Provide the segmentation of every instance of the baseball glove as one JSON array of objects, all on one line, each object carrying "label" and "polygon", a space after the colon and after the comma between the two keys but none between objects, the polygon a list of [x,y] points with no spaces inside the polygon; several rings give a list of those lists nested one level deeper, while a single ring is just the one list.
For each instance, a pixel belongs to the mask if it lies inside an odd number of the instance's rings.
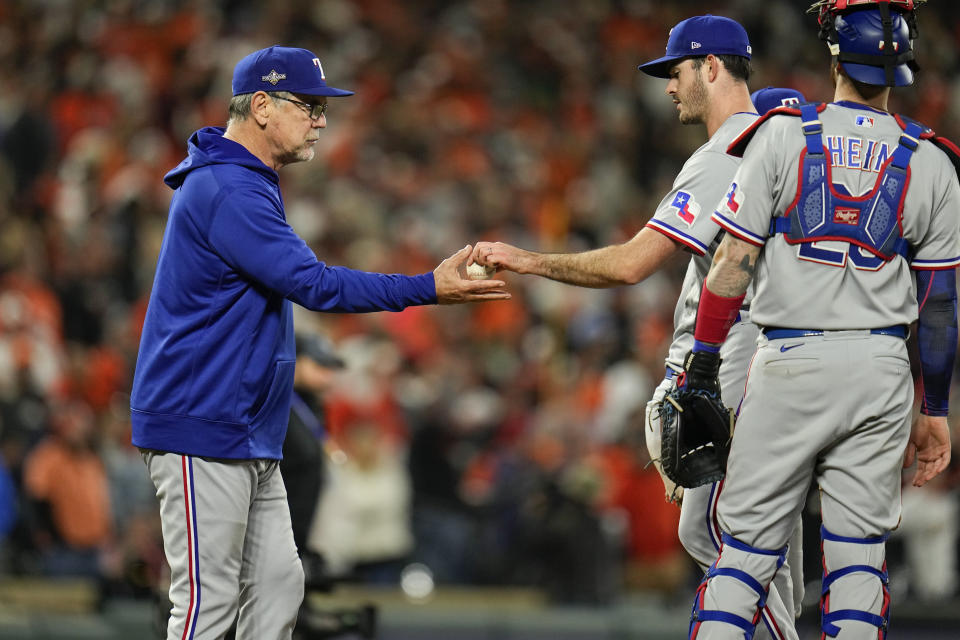
[{"label": "baseball glove", "polygon": [[660,476],[664,486],[666,500],[681,506],[684,488],[678,486],[665,475],[659,457],[662,451],[661,428],[661,419],[660,414],[662,397],[659,401],[655,398],[649,402],[646,408],[645,425],[645,439],[647,450],[651,459],[648,465],[652,463]]},{"label": "baseball glove", "polygon": [[720,362],[719,354],[703,351],[688,354],[683,374],[678,378],[677,386],[666,394],[660,408],[662,438],[660,463],[666,476],[681,487],[691,488],[717,481],[724,476],[734,422],[734,411],[724,406],[721,399],[717,378]]}]

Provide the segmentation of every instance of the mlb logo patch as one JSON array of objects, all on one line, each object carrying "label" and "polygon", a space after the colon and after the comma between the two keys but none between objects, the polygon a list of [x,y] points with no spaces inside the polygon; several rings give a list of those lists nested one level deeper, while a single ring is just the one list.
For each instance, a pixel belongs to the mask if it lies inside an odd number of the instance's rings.
[{"label": "mlb logo patch", "polygon": [[855,122],[856,126],[864,128],[873,128],[875,123],[874,118],[869,116],[863,115],[857,115]]},{"label": "mlb logo patch", "polygon": [[670,206],[676,208],[678,217],[688,226],[691,226],[700,212],[700,207],[695,201],[692,194],[682,191],[678,191]]},{"label": "mlb logo patch", "polygon": [[736,216],[740,207],[743,202],[743,194],[739,190],[737,183],[733,182],[723,204],[724,208],[728,211],[731,216]]},{"label": "mlb logo patch", "polygon": [[860,209],[841,207],[836,207],[833,216],[833,222],[842,224],[853,225],[858,225],[859,219]]}]

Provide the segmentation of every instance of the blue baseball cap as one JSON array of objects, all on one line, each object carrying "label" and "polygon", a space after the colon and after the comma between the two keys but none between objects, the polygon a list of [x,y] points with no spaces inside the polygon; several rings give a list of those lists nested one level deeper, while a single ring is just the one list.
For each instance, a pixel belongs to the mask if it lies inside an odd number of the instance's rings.
[{"label": "blue baseball cap", "polygon": [[755,107],[758,113],[762,115],[775,108],[794,105],[807,102],[805,96],[799,91],[789,88],[782,88],[769,86],[751,93],[751,100]]},{"label": "blue baseball cap", "polygon": [[685,58],[712,55],[734,55],[751,59],[752,50],[746,31],[738,22],[729,18],[707,14],[686,19],[680,22],[670,31],[665,56],[641,65],[637,68],[649,75],[661,78],[668,78],[670,67]]},{"label": "blue baseball cap", "polygon": [[241,59],[235,67],[232,82],[232,90],[234,96],[262,91],[268,92],[281,91],[311,96],[322,96],[337,97],[353,95],[354,92],[327,86],[320,59],[307,49],[284,47],[276,45],[254,52]]}]

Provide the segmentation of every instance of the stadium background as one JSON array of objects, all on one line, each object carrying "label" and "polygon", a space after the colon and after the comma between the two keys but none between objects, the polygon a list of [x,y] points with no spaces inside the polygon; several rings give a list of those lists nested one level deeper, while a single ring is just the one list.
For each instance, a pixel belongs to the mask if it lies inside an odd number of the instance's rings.
[{"label": "stadium background", "polygon": [[[357,91],[355,97],[332,101],[315,160],[280,172],[289,221],[324,261],[372,271],[422,273],[468,242],[491,238],[548,251],[581,250],[625,240],[643,226],[686,157],[704,140],[702,127],[680,127],[662,82],[637,73],[636,64],[661,55],[669,27],[692,14],[714,12],[743,22],[755,47],[753,89],[771,85],[796,87],[811,99],[830,99],[826,52],[804,2],[781,0],[682,1],[612,0],[527,1],[481,0],[164,1],[0,0],[0,454],[5,471],[0,477],[0,638],[144,637],[163,566],[152,487],[129,440],[128,397],[139,333],[171,192],[160,180],[183,156],[188,135],[199,126],[224,124],[232,67],[247,52],[276,43],[306,47],[320,56],[330,83]],[[394,539],[383,558],[365,556],[358,580],[321,597],[331,607],[380,596],[385,637],[488,637],[676,637],[684,625],[696,573],[675,539],[677,510],[666,504],[642,444],[642,407],[660,378],[685,259],[680,257],[639,287],[604,290],[576,289],[536,278],[506,275],[515,297],[507,303],[348,317],[299,313],[296,326],[329,335],[349,364],[327,398],[332,442],[343,450],[370,445],[378,451],[376,472],[410,493],[384,492],[412,545]],[[918,525],[891,543],[895,623],[901,630],[921,619],[948,621],[957,586],[957,464],[922,495],[905,497]],[[921,10],[920,75],[916,88],[894,91],[893,107],[960,141],[959,9],[954,2],[935,0]],[[21,481],[25,463],[47,437],[88,443],[98,463],[57,492],[94,551],[78,564],[57,554]],[[428,566],[437,589],[419,602],[395,594],[399,570],[413,562]],[[808,600],[816,601],[816,538],[807,544]],[[339,547],[344,568],[352,566],[348,545]]]}]

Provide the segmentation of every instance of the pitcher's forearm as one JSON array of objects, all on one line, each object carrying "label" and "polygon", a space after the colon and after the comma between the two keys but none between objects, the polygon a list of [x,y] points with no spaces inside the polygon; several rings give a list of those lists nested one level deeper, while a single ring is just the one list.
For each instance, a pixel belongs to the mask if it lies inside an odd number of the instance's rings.
[{"label": "pitcher's forearm", "polygon": [[661,268],[667,259],[680,249],[680,245],[659,232],[645,227],[627,242],[580,253],[556,254],[535,254],[531,267],[533,273],[561,282],[586,287],[601,288],[639,283]]}]

